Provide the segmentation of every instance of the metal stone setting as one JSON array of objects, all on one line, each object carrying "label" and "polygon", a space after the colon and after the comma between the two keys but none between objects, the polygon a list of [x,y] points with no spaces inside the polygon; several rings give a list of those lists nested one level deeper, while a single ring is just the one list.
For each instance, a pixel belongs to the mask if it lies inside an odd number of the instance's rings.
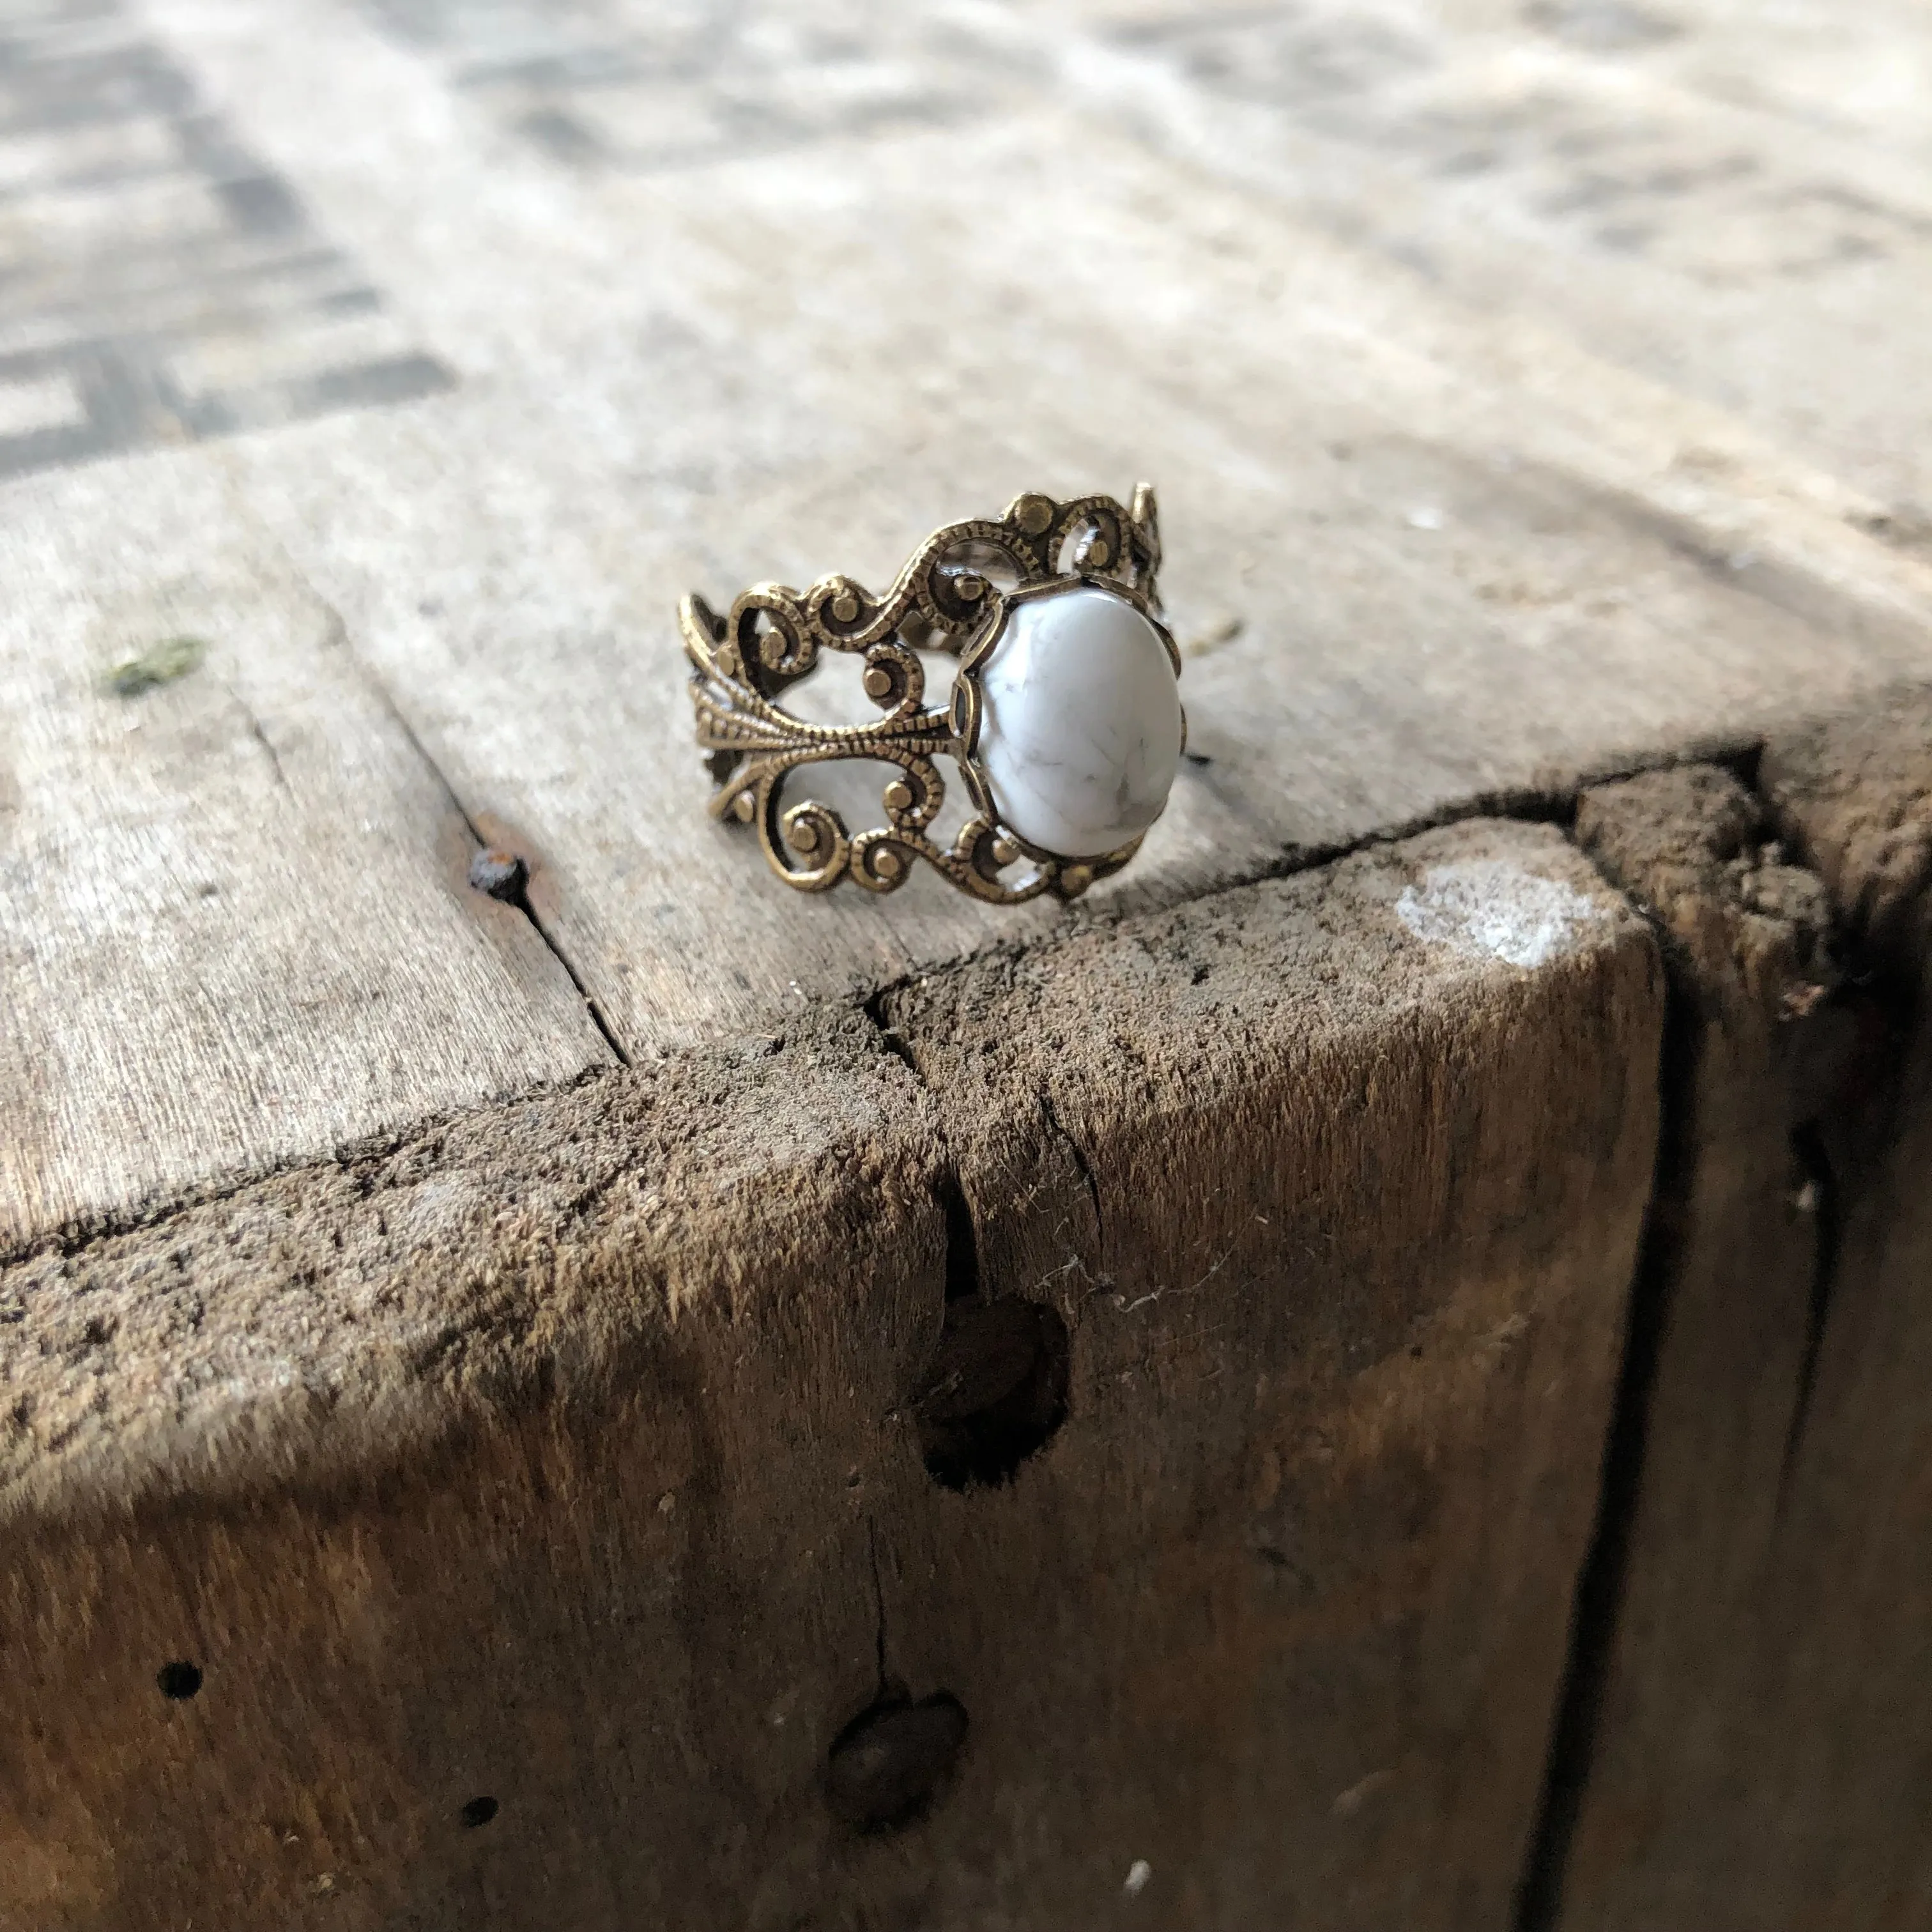
[{"label": "metal stone setting", "polygon": [[[1155,584],[1161,554],[1154,490],[1142,484],[1129,509],[1103,495],[1060,502],[1031,492],[1016,498],[1000,518],[950,524],[928,536],[883,598],[844,575],[823,578],[802,593],[772,583],[752,586],[721,616],[694,592],[682,599],[680,613],[700,746],[716,787],[709,806],[713,818],[755,827],[766,860],[779,878],[800,890],[826,890],[847,877],[874,892],[896,890],[922,860],[976,898],[1013,904],[1049,891],[1071,899],[1131,859],[1144,832],[1097,854],[1054,851],[1005,824],[981,752],[988,712],[985,681],[1015,610],[1082,591],[1101,592],[1131,608],[1157,638],[1178,680],[1180,654],[1161,616]],[[811,798],[785,802],[786,783],[801,766],[852,758],[884,760],[900,767],[881,794],[885,824],[852,835],[836,810]],[[865,724],[821,726],[796,716],[778,701],[787,687],[811,674],[824,649],[864,656],[863,690],[883,716]],[[934,760],[944,756],[956,764],[975,812],[949,847],[928,836],[946,792]],[[942,710],[927,706],[922,650],[949,652],[961,661],[949,704]],[[1144,818],[1170,742],[1178,698],[1163,706],[1135,809]]]}]

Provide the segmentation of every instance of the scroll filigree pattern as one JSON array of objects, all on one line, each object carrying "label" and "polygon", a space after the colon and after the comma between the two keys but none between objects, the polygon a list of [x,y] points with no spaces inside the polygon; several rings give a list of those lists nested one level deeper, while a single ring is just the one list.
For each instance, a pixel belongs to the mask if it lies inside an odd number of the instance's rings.
[{"label": "scroll filigree pattern", "polygon": [[[1160,549],[1154,491],[1141,484],[1130,511],[1104,495],[1061,502],[1031,493],[1016,499],[1000,518],[953,524],[929,536],[882,598],[843,574],[824,578],[802,594],[783,584],[759,584],[740,596],[722,617],[695,593],[684,598],[680,614],[700,746],[714,782],[712,816],[754,826],[766,859],[781,878],[802,891],[826,890],[846,876],[877,893],[896,890],[920,859],[980,898],[1013,904],[1050,890],[1070,898],[1127,861],[1140,842],[1100,859],[1074,862],[1031,850],[1002,825],[969,760],[974,696],[962,678],[945,708],[927,706],[922,650],[962,655],[996,633],[1012,593],[1070,577],[1100,583],[1155,610]],[[832,807],[808,798],[787,804],[787,781],[805,765],[853,759],[878,760],[899,768],[883,790],[885,824],[853,835]],[[824,726],[800,717],[778,702],[786,688],[811,674],[824,650],[863,657],[862,687],[883,715],[866,723]],[[935,759],[954,760],[976,808],[949,847],[929,836],[946,793]]]}]

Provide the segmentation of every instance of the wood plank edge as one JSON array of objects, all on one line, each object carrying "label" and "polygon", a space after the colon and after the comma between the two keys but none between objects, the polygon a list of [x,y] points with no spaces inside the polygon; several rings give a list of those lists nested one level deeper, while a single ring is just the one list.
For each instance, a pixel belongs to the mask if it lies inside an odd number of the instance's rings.
[{"label": "wood plank edge", "polygon": [[1518,1932],[1574,1931],[1624,1922],[1670,1895],[1684,1912],[1724,1894],[1738,1874],[1677,1862],[1685,1847],[1631,1834],[1647,1806],[1720,1832],[1735,1821],[1706,1816],[1712,1796],[1678,1747],[1711,1690],[1708,1660],[1748,1647],[1755,1565],[1787,1508],[1803,1456],[1816,1370],[1833,1314],[1836,1241],[1826,1227],[1850,1182],[1882,1159],[1932,936],[1932,693],[1904,686],[1884,701],[1772,732],[1748,760],[1663,769],[1586,790],[1574,828],[1579,844],[1656,928],[1671,983],[1656,1192],[1640,1262],[1596,1525],[1582,1574],[1541,1810],[1517,1905]]}]

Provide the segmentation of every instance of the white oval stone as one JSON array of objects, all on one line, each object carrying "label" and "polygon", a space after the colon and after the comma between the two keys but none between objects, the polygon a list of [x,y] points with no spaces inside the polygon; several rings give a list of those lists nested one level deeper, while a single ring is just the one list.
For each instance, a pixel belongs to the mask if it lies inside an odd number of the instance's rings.
[{"label": "white oval stone", "polygon": [[997,644],[978,671],[982,706],[976,758],[1003,823],[1029,844],[1070,859],[1097,857],[1120,849],[1147,830],[1164,809],[1182,752],[1183,716],[1174,668],[1160,632],[1128,601],[1100,588],[1085,587],[1016,603],[1009,613]]}]

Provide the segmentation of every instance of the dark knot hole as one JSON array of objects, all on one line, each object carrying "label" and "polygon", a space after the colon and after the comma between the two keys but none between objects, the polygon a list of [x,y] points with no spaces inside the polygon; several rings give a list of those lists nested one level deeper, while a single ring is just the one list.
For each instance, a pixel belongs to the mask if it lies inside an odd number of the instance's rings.
[{"label": "dark knot hole", "polygon": [[910,1406],[926,1467],[935,1481],[953,1490],[1004,1483],[1051,1438],[1067,1414],[1070,1348],[1066,1324],[1052,1307],[1015,1297],[989,1300],[975,1294],[948,1302],[938,1346]]},{"label": "dark knot hole", "polygon": [[952,1774],[968,1729],[966,1712],[957,1698],[943,1690],[914,1702],[902,1688],[892,1686],[843,1728],[829,1748],[826,1787],[830,1808],[840,1820],[856,1831],[868,1834],[893,1832],[923,1816]]},{"label": "dark knot hole", "polygon": [[203,1682],[203,1672],[193,1661],[174,1660],[163,1665],[156,1674],[156,1684],[164,1696],[176,1701],[190,1700],[197,1694]]}]

